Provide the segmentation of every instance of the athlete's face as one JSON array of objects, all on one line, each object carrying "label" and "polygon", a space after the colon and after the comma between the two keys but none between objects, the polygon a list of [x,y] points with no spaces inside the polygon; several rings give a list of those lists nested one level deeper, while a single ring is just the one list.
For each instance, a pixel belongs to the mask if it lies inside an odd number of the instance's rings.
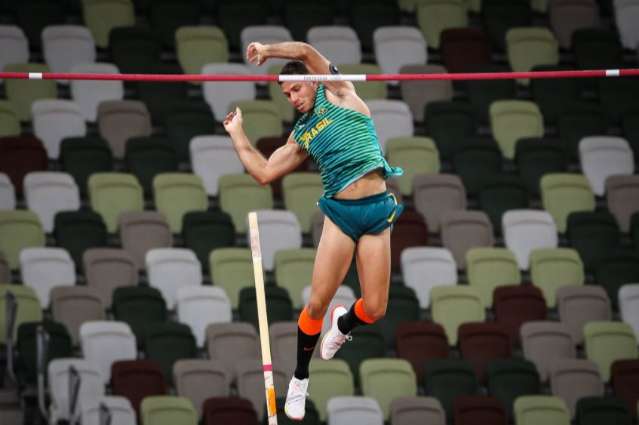
[{"label": "athlete's face", "polygon": [[317,86],[317,82],[283,82],[281,85],[281,89],[291,105],[296,108],[299,112],[304,113],[308,112],[313,108],[315,100]]}]

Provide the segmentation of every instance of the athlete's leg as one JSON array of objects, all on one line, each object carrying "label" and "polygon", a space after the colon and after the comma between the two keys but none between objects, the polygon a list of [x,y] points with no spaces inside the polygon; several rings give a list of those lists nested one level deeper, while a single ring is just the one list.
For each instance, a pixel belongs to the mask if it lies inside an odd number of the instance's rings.
[{"label": "athlete's leg", "polygon": [[294,376],[289,385],[285,407],[286,414],[292,419],[301,420],[304,416],[305,401],[309,374],[308,369],[311,358],[321,332],[323,317],[337,289],[342,282],[352,261],[355,244],[353,240],[342,232],[327,216],[324,221],[323,229],[315,260],[311,286],[311,295],[308,303],[301,313],[298,323],[297,364]]},{"label": "athlete's leg", "polygon": [[388,301],[388,296],[390,281],[390,227],[379,234],[374,235],[370,234],[362,236],[358,242],[356,250],[356,260],[359,280],[363,297],[356,301],[347,313],[340,317],[338,324],[341,333],[348,333],[356,326],[364,324],[370,324],[382,318],[385,314]]}]

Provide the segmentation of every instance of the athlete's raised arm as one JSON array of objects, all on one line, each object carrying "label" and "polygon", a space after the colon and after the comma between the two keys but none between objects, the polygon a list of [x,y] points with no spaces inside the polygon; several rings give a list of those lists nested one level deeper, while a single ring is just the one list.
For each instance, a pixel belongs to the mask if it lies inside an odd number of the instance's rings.
[{"label": "athlete's raised arm", "polygon": [[251,144],[243,129],[242,122],[242,114],[240,109],[236,107],[236,110],[228,114],[223,122],[225,128],[232,140],[235,149],[238,154],[240,160],[250,175],[259,183],[263,185],[267,184],[280,177],[289,173],[297,168],[307,157],[307,153],[297,145],[293,139],[289,137],[288,142],[279,148],[267,159],[255,148]]}]

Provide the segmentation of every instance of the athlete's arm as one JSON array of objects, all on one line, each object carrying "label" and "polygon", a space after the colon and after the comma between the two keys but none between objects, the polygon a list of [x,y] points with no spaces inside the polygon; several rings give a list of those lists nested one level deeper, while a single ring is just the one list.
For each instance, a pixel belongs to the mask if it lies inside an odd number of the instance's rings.
[{"label": "athlete's arm", "polygon": [[265,185],[280,177],[289,173],[298,167],[307,157],[307,153],[290,136],[286,144],[279,148],[267,159],[255,148],[251,144],[242,127],[242,116],[240,108],[236,108],[236,111],[228,114],[223,122],[225,129],[229,134],[240,160],[250,175],[260,184]]},{"label": "athlete's arm", "polygon": [[[312,46],[306,43],[300,42],[286,42],[271,44],[264,44],[253,42],[247,48],[247,57],[250,62],[259,65],[263,64],[268,58],[281,58],[285,59],[298,60],[304,63],[311,74],[331,74],[330,63],[327,59]],[[351,81],[327,81],[323,83],[328,90],[340,98],[355,94],[355,88]]]}]

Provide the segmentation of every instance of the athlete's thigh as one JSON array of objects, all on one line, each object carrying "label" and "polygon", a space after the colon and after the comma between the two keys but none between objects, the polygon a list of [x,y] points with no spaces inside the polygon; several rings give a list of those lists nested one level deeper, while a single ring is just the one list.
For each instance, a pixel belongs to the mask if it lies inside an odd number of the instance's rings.
[{"label": "athlete's thigh", "polygon": [[344,279],[352,261],[355,244],[352,239],[345,234],[327,217],[325,217],[321,238],[317,250],[314,266],[312,280],[311,304],[315,304],[319,303],[323,308],[327,308],[337,289]]},{"label": "athlete's thigh", "polygon": [[388,293],[390,281],[390,264],[391,260],[390,239],[390,228],[388,228],[381,233],[374,235],[368,234],[361,237],[358,242],[356,250],[356,258],[359,281],[365,305],[375,307],[386,306],[388,298]]}]

